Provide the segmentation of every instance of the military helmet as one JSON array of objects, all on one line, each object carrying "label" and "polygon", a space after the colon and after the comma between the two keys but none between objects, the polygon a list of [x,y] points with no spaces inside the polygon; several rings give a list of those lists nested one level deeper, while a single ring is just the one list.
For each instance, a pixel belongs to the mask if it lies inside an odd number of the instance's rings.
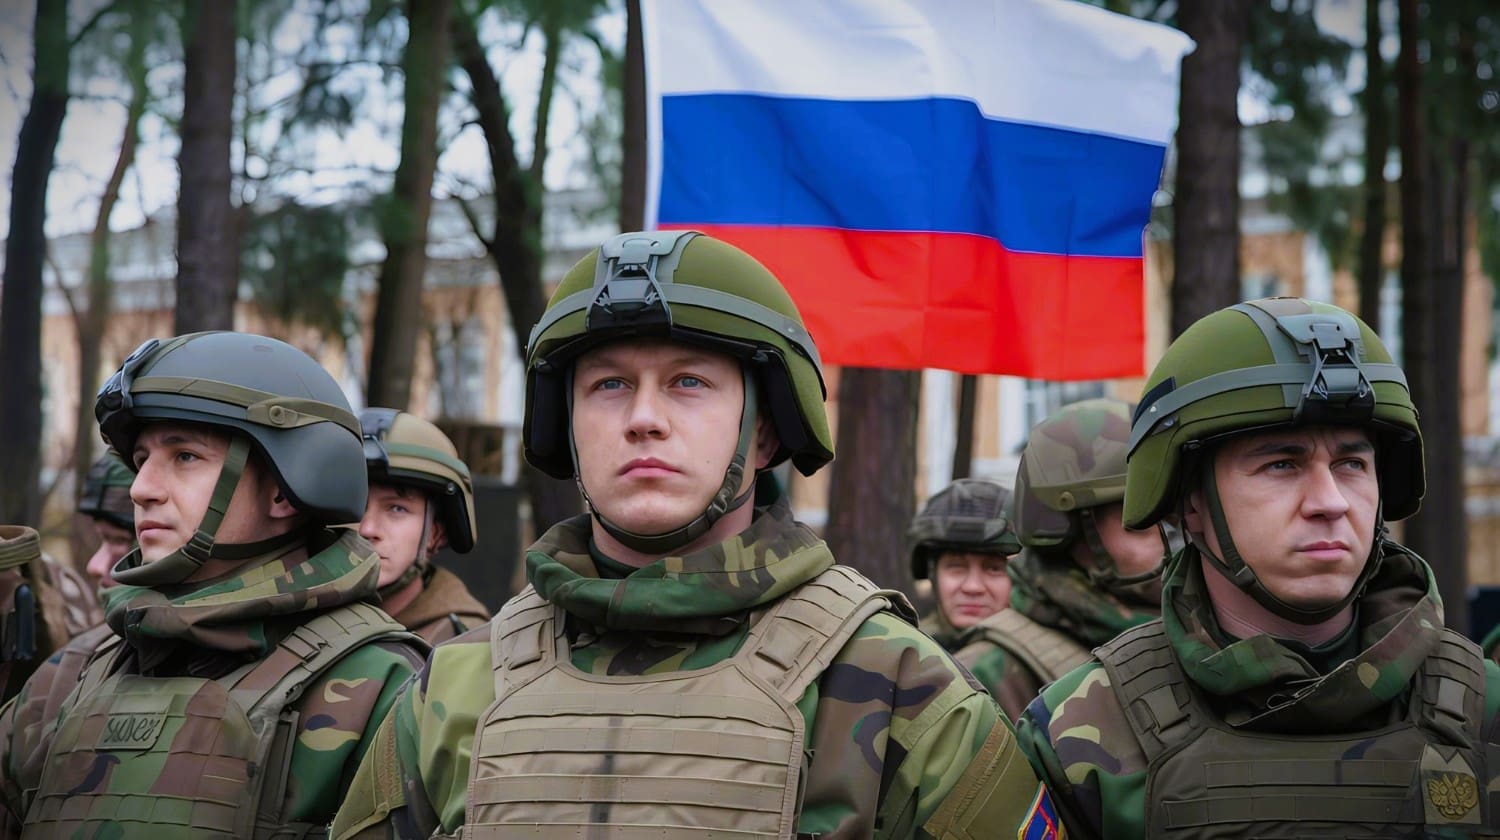
[{"label": "military helmet", "polygon": [[1333,305],[1293,298],[1272,298],[1233,305],[1200,319],[1172,343],[1153,371],[1134,417],[1129,447],[1124,516],[1127,528],[1145,528],[1173,512],[1185,491],[1196,454],[1213,441],[1232,434],[1300,424],[1352,425],[1369,428],[1377,448],[1376,462],[1385,516],[1399,520],[1417,511],[1424,489],[1422,438],[1405,377],[1375,332],[1351,313]]},{"label": "military helmet", "polygon": [[1021,546],[1013,530],[1008,508],[1012,495],[1007,488],[991,480],[967,478],[957,480],[931,497],[913,519],[908,530],[912,574],[915,579],[928,579],[932,561],[943,552],[982,553],[1008,556],[1020,551]]},{"label": "military helmet", "polygon": [[453,443],[437,426],[410,413],[389,408],[367,408],[359,415],[370,482],[412,487],[425,493],[437,509],[437,520],[443,524],[449,545],[457,552],[466,553],[473,548],[476,531],[471,474],[467,466],[460,458]]},{"label": "military helmet", "polygon": [[80,513],[106,521],[123,529],[134,530],[134,504],[129,494],[134,474],[114,451],[108,451],[90,466],[79,493],[76,510]]},{"label": "military helmet", "polygon": [[329,373],[307,354],[279,340],[258,335],[230,332],[201,332],[168,339],[150,339],[135,350],[98,393],[94,410],[104,439],[129,462],[138,435],[144,422],[166,420],[208,424],[243,434],[272,471],[291,504],[317,521],[332,524],[358,521],[363,514],[367,492],[359,425],[341,389]]},{"label": "military helmet", "polygon": [[1131,425],[1131,403],[1101,397],[1067,405],[1033,427],[1023,451],[1016,479],[1014,528],[1022,545],[1041,548],[1063,548],[1079,535],[1077,511],[1121,501],[1125,495],[1127,450]]},{"label": "military helmet", "polygon": [[564,277],[528,340],[527,387],[523,435],[526,459],[557,479],[574,477],[567,393],[571,363],[583,352],[606,341],[626,337],[660,337],[708,347],[740,359],[758,381],[763,401],[781,444],[770,465],[789,459],[803,474],[811,474],[833,459],[833,444],[824,407],[826,389],[818,353],[793,301],[776,277],[757,260],[735,246],[695,231],[650,231],[617,235],[578,262]]}]

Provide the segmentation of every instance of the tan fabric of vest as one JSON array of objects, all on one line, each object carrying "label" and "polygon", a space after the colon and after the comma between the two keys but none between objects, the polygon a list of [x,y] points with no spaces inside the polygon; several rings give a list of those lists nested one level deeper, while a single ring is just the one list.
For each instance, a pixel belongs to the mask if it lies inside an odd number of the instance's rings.
[{"label": "tan fabric of vest", "polygon": [[1485,679],[1482,660],[1475,645],[1449,631],[1417,674],[1406,718],[1374,731],[1323,734],[1287,734],[1236,730],[1218,719],[1181,670],[1159,620],[1129,630],[1097,651],[1148,763],[1146,836],[1168,840],[1212,840],[1216,838],[1453,838],[1495,836],[1497,814],[1480,741]]},{"label": "tan fabric of vest", "polygon": [[122,829],[131,837],[148,831],[153,839],[297,837],[320,832],[322,827],[282,823],[280,816],[297,717],[292,708],[306,686],[350,652],[370,640],[416,640],[376,607],[356,602],[316,616],[292,631],[269,655],[217,679],[139,676],[119,670],[124,650],[118,637],[112,637],[85,669],[75,695],[79,699],[63,719],[27,815],[23,837],[109,836]]},{"label": "tan fabric of vest", "polygon": [[800,804],[805,737],[803,717],[795,705],[867,618],[905,599],[897,593],[882,591],[850,568],[834,566],[778,601],[755,620],[737,655],[707,668],[634,677],[611,677],[583,673],[571,665],[564,613],[528,588],[505,606],[493,624],[492,649],[497,702],[482,716],[475,733],[463,837],[608,838],[615,840],[793,837]]},{"label": "tan fabric of vest", "polygon": [[1091,652],[1070,636],[1055,629],[1044,626],[1014,609],[1006,608],[990,616],[975,628],[976,635],[970,637],[971,642],[978,637],[984,638],[1017,658],[1045,684],[1056,680],[1068,672],[1090,660]]}]

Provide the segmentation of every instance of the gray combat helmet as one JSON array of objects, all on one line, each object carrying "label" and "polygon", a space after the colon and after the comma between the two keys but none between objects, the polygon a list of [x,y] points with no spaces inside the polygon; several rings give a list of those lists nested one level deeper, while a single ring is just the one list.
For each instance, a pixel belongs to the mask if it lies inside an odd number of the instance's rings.
[{"label": "gray combat helmet", "polygon": [[123,582],[153,585],[182,581],[211,556],[218,527],[252,447],[259,454],[292,505],[316,523],[331,525],[360,520],[368,493],[359,424],[336,381],[316,361],[291,345],[265,336],[228,332],[206,332],[146,341],[132,353],[99,392],[94,410],[104,439],[131,464],[138,434],[147,421],[175,421],[208,424],[231,434],[231,444],[210,506],[193,539],[173,556],[130,571],[135,574]]},{"label": "gray combat helmet", "polygon": [[908,531],[912,576],[917,580],[930,578],[932,563],[944,552],[979,553],[1011,556],[1022,549],[1013,529],[1009,509],[1012,492],[994,481],[970,478],[957,480],[931,497],[913,519]]}]

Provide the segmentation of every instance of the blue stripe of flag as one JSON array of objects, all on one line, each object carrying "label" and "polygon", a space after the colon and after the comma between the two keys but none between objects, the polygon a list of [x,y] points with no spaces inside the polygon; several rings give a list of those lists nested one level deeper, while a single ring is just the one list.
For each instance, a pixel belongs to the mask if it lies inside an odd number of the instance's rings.
[{"label": "blue stripe of flag", "polygon": [[1142,257],[1141,237],[1161,170],[1164,147],[1150,143],[1051,127],[1012,123],[985,117],[970,100],[947,98],[859,101],[775,97],[749,94],[666,95],[662,100],[662,171],[658,216],[661,223],[826,227],[857,230],[960,233],[994,238],[1010,251],[1108,257]]}]

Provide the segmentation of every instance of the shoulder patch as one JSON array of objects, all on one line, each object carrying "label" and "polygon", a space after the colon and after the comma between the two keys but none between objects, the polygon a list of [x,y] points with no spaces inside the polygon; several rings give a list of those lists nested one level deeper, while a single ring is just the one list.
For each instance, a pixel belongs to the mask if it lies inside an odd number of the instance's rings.
[{"label": "shoulder patch", "polygon": [[1044,786],[1039,786],[1038,793],[1017,833],[1017,840],[1066,840],[1066,832],[1061,822],[1057,816],[1048,791]]}]

